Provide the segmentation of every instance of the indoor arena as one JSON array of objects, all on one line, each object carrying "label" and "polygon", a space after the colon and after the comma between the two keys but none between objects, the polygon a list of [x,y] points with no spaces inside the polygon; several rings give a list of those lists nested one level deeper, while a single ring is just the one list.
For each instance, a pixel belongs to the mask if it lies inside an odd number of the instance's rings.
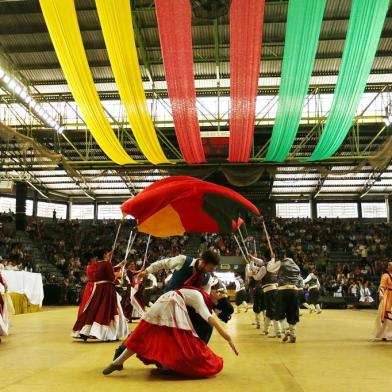
[{"label": "indoor arena", "polygon": [[392,357],[392,9],[391,0],[0,0],[0,392],[60,392],[218,390],[293,392],[389,392]]}]

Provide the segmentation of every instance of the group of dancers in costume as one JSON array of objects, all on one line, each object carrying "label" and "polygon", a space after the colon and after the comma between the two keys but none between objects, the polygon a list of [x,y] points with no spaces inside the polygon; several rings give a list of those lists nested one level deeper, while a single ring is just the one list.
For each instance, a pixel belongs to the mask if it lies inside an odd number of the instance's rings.
[{"label": "group of dancers in costume", "polygon": [[124,342],[116,350],[114,360],[103,370],[103,374],[108,375],[115,371],[123,371],[123,363],[135,354],[144,364],[154,364],[159,367],[171,370],[183,375],[193,377],[210,377],[220,372],[223,366],[223,359],[213,353],[207,345],[210,339],[214,327],[226,341],[237,355],[237,351],[230,336],[217,320],[216,316],[225,322],[229,321],[234,310],[225,293],[220,290],[220,284],[211,274],[219,264],[219,258],[215,253],[207,251],[198,259],[182,255],[158,261],[152,264],[144,271],[139,274],[141,279],[161,270],[174,270],[171,278],[166,287],[166,293],[162,295],[144,315],[136,328]]},{"label": "group of dancers in costume", "polygon": [[[223,366],[223,360],[207,346],[214,328],[228,342],[234,353],[238,353],[231,337],[217,319],[228,323],[234,310],[227,297],[224,287],[213,274],[219,263],[219,255],[208,250],[198,259],[183,255],[157,261],[141,271],[136,271],[136,264],[131,262],[124,276],[125,260],[113,268],[110,251],[100,251],[90,255],[90,262],[87,268],[88,281],[84,290],[76,322],[73,329],[73,336],[85,339],[92,337],[101,340],[115,340],[127,337],[116,350],[112,361],[103,371],[104,376],[123,369],[124,362],[134,355],[145,364],[154,364],[160,368],[168,369],[189,377],[210,377],[220,372]],[[260,314],[264,315],[264,333],[270,338],[281,338],[283,342],[296,343],[296,327],[299,321],[299,309],[302,304],[312,312],[320,313],[319,296],[320,284],[314,269],[304,280],[291,250],[287,250],[281,260],[276,260],[274,253],[266,252],[261,260],[253,255],[248,257],[246,271],[254,291],[254,310],[256,317],[256,329],[261,327]],[[392,338],[392,263],[388,264],[388,273],[383,275],[380,287],[380,304],[376,336],[380,339]],[[146,280],[155,280],[154,274],[162,270],[173,271],[164,293],[146,312],[143,301],[142,291]],[[122,301],[115,288],[115,282],[125,278],[128,284],[125,297]],[[141,318],[136,328],[128,335],[127,320]],[[309,292],[309,305],[303,293],[305,285]],[[236,304],[241,306],[244,296],[238,295]],[[237,286],[237,293],[243,293],[241,282]]]},{"label": "group of dancers in costume", "polygon": [[298,288],[301,281],[300,267],[293,261],[294,256],[292,251],[287,250],[282,260],[276,260],[273,254],[267,251],[264,256],[265,260],[254,257],[250,255],[246,269],[246,273],[249,278],[254,281],[251,285],[254,291],[254,308],[256,329],[261,327],[260,318],[261,313],[264,317],[264,334],[272,338],[282,338],[283,342],[296,343],[296,325],[299,321],[299,311]]},{"label": "group of dancers in costume", "polygon": [[[174,271],[166,287],[166,291],[146,312],[141,297],[137,300],[135,295],[130,295],[132,308],[127,315],[129,320],[135,316],[142,320],[116,351],[114,361],[102,372],[106,375],[123,368],[123,363],[134,354],[146,364],[152,364],[191,377],[210,377],[220,372],[223,366],[223,359],[219,357],[207,346],[214,327],[226,341],[237,355],[236,349],[230,336],[221,325],[217,319],[228,322],[234,310],[219,282],[212,274],[219,263],[219,256],[208,250],[198,259],[182,255],[157,261],[141,272],[135,270],[135,265],[131,263],[126,275],[129,282],[128,292],[139,289],[147,279],[153,280],[151,275],[163,270]],[[114,270],[120,270],[126,263],[122,262],[113,267],[111,261],[111,253],[107,251],[98,251],[88,256],[90,261],[86,271],[88,280],[83,293],[76,322],[73,328],[72,337],[85,339],[92,338],[105,341],[121,339],[128,335],[127,320],[122,308],[120,296],[116,293],[115,284],[121,277]],[[140,308],[133,302],[139,300]]]},{"label": "group of dancers in costume", "polygon": [[[246,275],[249,279],[249,285],[253,292],[253,310],[255,314],[255,324],[257,329],[261,329],[261,324],[260,315],[263,314],[264,324],[264,334],[271,338],[282,338],[283,342],[296,343],[296,325],[299,321],[300,309],[301,305],[309,309],[311,313],[314,312],[321,313],[319,301],[319,294],[320,284],[314,270],[303,280],[298,266],[294,261],[294,255],[292,251],[288,250],[281,261],[276,261],[274,255],[270,251],[266,251],[263,258],[260,259],[252,255],[248,255],[246,270]],[[310,304],[307,303],[304,293],[305,284],[309,292]]]}]

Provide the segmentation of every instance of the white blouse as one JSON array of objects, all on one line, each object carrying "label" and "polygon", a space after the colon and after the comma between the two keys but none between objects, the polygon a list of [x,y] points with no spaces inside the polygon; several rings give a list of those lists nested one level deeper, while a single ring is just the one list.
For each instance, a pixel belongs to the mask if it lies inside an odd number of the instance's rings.
[{"label": "white blouse", "polygon": [[204,320],[208,321],[208,318],[212,316],[212,315],[207,306],[202,295],[199,291],[191,289],[183,288],[179,290],[183,298],[186,305],[191,307],[195,309],[196,313],[198,313]]}]

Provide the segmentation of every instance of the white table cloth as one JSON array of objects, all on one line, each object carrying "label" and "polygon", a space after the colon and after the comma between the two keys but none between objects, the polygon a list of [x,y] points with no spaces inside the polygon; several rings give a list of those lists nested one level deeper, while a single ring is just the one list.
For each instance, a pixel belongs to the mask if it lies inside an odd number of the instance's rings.
[{"label": "white table cloth", "polygon": [[[42,306],[44,295],[42,277],[41,273],[34,273],[23,271],[1,270],[0,272],[7,283],[10,292],[21,294],[25,294],[31,304],[36,305]],[[0,286],[0,292],[4,292],[3,286]]]}]

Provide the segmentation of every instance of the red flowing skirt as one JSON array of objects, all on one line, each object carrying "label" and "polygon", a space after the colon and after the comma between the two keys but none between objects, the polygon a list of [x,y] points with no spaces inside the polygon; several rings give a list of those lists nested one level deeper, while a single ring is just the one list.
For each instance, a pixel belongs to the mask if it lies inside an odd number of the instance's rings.
[{"label": "red flowing skirt", "polygon": [[[103,283],[97,285],[89,303],[85,311],[83,311],[79,314],[76,322],[73,328],[74,331],[79,331],[86,325],[92,325],[94,322],[101,325],[106,325],[108,326],[112,324],[115,316],[118,315],[116,292],[113,283]],[[86,292],[87,286],[85,290]]]},{"label": "red flowing skirt", "polygon": [[191,331],[152,324],[142,320],[128,338],[125,342],[125,346],[130,350],[136,353],[138,358],[146,365],[153,364],[159,364],[164,367],[186,376],[198,378],[205,378],[213,376],[220,372],[223,367],[223,359],[215,354],[202,340],[194,336]]},{"label": "red flowing skirt", "polygon": [[91,295],[94,285],[94,283],[90,281],[88,281],[85,286],[83,292],[79,307],[78,314],[78,316],[82,313]]}]

